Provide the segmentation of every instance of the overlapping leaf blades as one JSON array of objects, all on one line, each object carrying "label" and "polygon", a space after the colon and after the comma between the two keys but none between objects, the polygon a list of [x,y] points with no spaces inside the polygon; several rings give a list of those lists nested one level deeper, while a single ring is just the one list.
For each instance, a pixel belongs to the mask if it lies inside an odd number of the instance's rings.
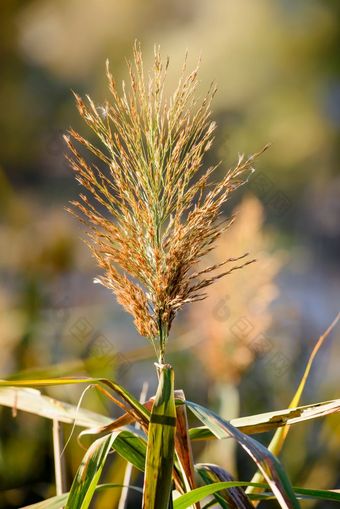
[{"label": "overlapping leaf blades", "polygon": [[88,509],[96,488],[98,484],[101,473],[104,467],[107,456],[110,451],[115,438],[116,432],[96,440],[88,449],[79,468],[73,481],[66,505],[66,509]]},{"label": "overlapping leaf blades", "polygon": [[219,439],[230,437],[234,438],[238,443],[255,462],[261,472],[275,495],[282,509],[299,509],[299,504],[297,500],[293,489],[287,476],[278,460],[261,444],[238,430],[229,423],[213,412],[195,403],[187,402],[187,404],[192,411],[215,435]]},{"label": "overlapping leaf blades", "polygon": [[[202,428],[191,429],[189,433],[192,440],[202,439],[234,437],[255,456],[255,460],[265,469],[269,486],[276,497],[280,493],[282,507],[298,507],[296,497],[292,506],[283,493],[288,493],[290,498],[294,497],[294,492],[280,466],[267,449],[240,432],[254,433],[277,428],[286,424],[292,424],[336,412],[340,410],[340,400],[333,401],[273,412],[233,420],[230,424],[208,410],[193,403],[186,402],[189,408],[195,412],[206,426]],[[118,384],[109,380],[85,378],[59,379],[0,381],[0,402],[9,406],[16,405],[17,409],[27,410],[26,397],[31,404],[36,398],[35,409],[39,414],[52,419],[57,417],[60,421],[70,423],[75,418],[78,425],[89,428],[97,425],[104,430],[111,421],[103,416],[61,403],[42,395],[36,390],[21,387],[26,386],[36,387],[69,384],[103,384],[117,392],[132,415],[130,421],[140,420],[146,433],[150,419],[150,411],[138,402],[136,398]],[[145,465],[146,445],[142,437],[142,431],[138,432],[130,427],[130,432],[125,428],[119,429],[95,442],[87,452],[88,458],[93,457],[90,464],[104,464],[109,450],[113,448],[138,469],[143,470]],[[154,406],[154,415],[170,415],[175,418],[175,402],[171,377],[172,369],[165,370],[168,377],[166,383],[161,383],[161,393],[166,396],[165,400],[160,397],[159,406]],[[77,490],[74,486],[72,497],[79,498],[79,492],[85,494],[79,506],[84,508],[96,490],[101,468],[94,468],[93,475],[89,475],[90,483],[83,486],[81,471],[79,472]],[[157,426],[157,435],[161,429],[163,436],[158,442],[158,446],[148,449],[154,453],[169,439],[164,436],[164,432],[174,433],[169,427],[161,423],[151,423]],[[303,494],[300,489],[300,495],[328,497],[339,502],[339,495],[333,492],[307,492]],[[167,471],[167,486],[171,488],[171,471],[170,466]],[[190,498],[190,506],[202,499]],[[183,486],[183,490],[188,492],[184,496],[189,495],[188,486]],[[176,402],[183,406],[183,397]],[[262,497],[267,498],[274,495],[266,493]],[[170,458],[167,451],[163,458]],[[55,497],[50,504],[57,503]],[[195,494],[197,490],[190,490]],[[54,507],[46,505],[41,507]]]}]

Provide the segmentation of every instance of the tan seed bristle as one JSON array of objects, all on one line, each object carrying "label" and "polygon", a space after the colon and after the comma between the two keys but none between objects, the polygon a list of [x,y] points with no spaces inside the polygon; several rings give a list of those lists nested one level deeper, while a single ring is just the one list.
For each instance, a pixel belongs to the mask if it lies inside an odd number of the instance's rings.
[{"label": "tan seed bristle", "polygon": [[[140,45],[136,43],[134,47],[134,61],[129,63],[130,89],[124,84],[120,95],[107,63],[107,76],[112,100],[97,108],[89,96],[85,101],[75,93],[76,102],[79,113],[100,141],[100,149],[71,129],[65,139],[72,155],[69,159],[77,179],[86,191],[73,205],[88,226],[89,246],[104,274],[95,280],[115,292],[118,301],[134,318],[135,324],[141,335],[158,342],[159,360],[163,360],[165,344],[172,322],[178,310],[185,304],[205,298],[204,289],[218,279],[248,264],[251,260],[212,276],[207,275],[228,263],[235,262],[245,257],[232,258],[194,273],[193,269],[206,253],[212,250],[219,236],[231,223],[219,222],[222,207],[232,192],[245,182],[252,172],[255,155],[248,158],[240,157],[235,167],[229,170],[221,181],[212,184],[209,179],[217,167],[209,168],[199,176],[205,152],[212,146],[216,124],[211,119],[211,101],[216,89],[213,85],[199,106],[195,97],[198,81],[198,68],[188,75],[185,64],[176,90],[167,100],[164,96],[164,86],[168,63],[162,61],[159,48],[155,49],[153,74],[146,81]],[[87,162],[74,143],[92,154],[105,169]]]}]

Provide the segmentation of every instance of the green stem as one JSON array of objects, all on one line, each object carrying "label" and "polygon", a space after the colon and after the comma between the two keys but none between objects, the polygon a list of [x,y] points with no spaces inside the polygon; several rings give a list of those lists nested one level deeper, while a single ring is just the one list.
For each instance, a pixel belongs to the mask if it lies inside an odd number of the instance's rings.
[{"label": "green stem", "polygon": [[166,327],[161,318],[160,316],[158,321],[159,325],[159,335],[160,347],[159,358],[158,360],[160,364],[165,364],[165,354],[166,344],[168,337],[168,332]]},{"label": "green stem", "polygon": [[174,371],[170,365],[165,364],[156,366],[159,379],[158,387],[151,413],[148,431],[148,436],[143,493],[143,509],[169,509],[171,506],[172,488],[172,474],[174,461],[175,445],[176,415],[176,411],[174,391]]}]

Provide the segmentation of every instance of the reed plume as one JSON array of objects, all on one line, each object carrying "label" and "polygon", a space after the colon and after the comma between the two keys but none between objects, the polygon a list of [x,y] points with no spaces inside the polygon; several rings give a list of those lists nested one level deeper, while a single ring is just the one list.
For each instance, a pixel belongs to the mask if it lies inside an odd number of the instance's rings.
[{"label": "reed plume", "polygon": [[[255,155],[247,158],[240,156],[235,167],[229,170],[219,182],[210,182],[217,165],[202,171],[204,154],[211,148],[216,126],[211,119],[211,103],[216,87],[212,85],[201,102],[196,97],[198,81],[198,66],[188,74],[185,60],[177,87],[172,95],[165,97],[165,83],[169,61],[162,61],[159,48],[155,48],[153,72],[146,77],[140,47],[137,42],[134,47],[133,61],[128,63],[130,82],[128,87],[123,81],[120,93],[107,65],[107,76],[112,99],[98,108],[88,95],[85,100],[75,94],[77,107],[81,116],[100,141],[100,149],[71,128],[65,139],[71,152],[69,159],[78,181],[87,192],[74,202],[72,210],[87,226],[88,244],[104,274],[95,280],[113,291],[118,301],[132,316],[140,334],[150,339],[156,348],[159,361],[163,363],[166,342],[172,322],[177,312],[184,304],[204,299],[206,295],[204,290],[218,279],[250,263],[246,255],[227,259],[199,270],[194,270],[200,260],[213,249],[219,236],[232,222],[221,217],[221,210],[231,193],[246,181],[252,172]],[[92,162],[88,162],[81,152],[85,150],[90,153]]]},{"label": "reed plume", "polygon": [[196,331],[196,336],[199,340],[198,347],[193,349],[209,377],[210,382],[237,385],[244,374],[255,360],[256,354],[260,354],[258,338],[262,338],[261,343],[271,342],[267,335],[273,320],[273,314],[270,305],[278,297],[279,289],[275,280],[284,263],[285,256],[283,252],[275,249],[275,238],[270,231],[264,231],[264,209],[260,201],[254,196],[246,196],[234,212],[238,219],[220,238],[216,249],[206,257],[211,265],[218,262],[231,245],[236,252],[244,252],[250,245],[253,252],[259,254],[257,263],[252,265],[245,271],[238,271],[231,279],[222,279],[208,291],[208,301],[199,303],[192,307],[188,315],[189,328]]}]

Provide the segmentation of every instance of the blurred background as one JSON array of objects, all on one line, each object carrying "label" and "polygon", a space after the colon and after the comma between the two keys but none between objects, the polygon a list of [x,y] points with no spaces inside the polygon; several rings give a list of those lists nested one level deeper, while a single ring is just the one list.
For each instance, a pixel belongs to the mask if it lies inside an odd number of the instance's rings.
[{"label": "blurred background", "polygon": [[[223,160],[220,175],[244,152],[250,154],[269,142],[273,145],[257,162],[257,171],[248,184],[234,196],[225,213],[238,209],[239,218],[221,241],[213,259],[217,261],[249,251],[258,262],[230,276],[211,289],[209,300],[187,309],[179,316],[172,330],[170,359],[177,371],[177,387],[183,387],[189,399],[209,404],[228,418],[287,407],[314,344],[338,312],[340,291],[340,171],[340,4],[329,0],[214,0],[160,1],[118,0],[2,0],[0,8],[0,108],[0,318],[0,378],[79,374],[115,376],[138,395],[144,380],[149,380],[149,396],[154,392],[155,382],[152,353],[143,339],[138,337],[129,318],[118,306],[108,290],[92,284],[97,269],[81,239],[82,229],[64,208],[79,190],[65,161],[62,134],[71,126],[89,136],[75,109],[72,90],[89,95],[100,105],[108,95],[104,73],[106,57],[117,81],[127,77],[125,58],[130,56],[134,39],[141,40],[147,67],[152,61],[154,43],[160,43],[164,57],[170,55],[169,83],[174,85],[187,48],[192,66],[201,55],[201,95],[213,80],[218,84],[213,115],[218,124],[217,137],[206,164]],[[17,508],[55,494],[51,421],[21,412],[14,418],[9,408],[0,408],[0,508]],[[339,487],[340,420],[333,417],[296,426],[290,432],[282,459],[295,485],[323,488]],[[318,357],[303,398],[303,403],[336,398],[340,353],[339,330],[334,332]],[[228,443],[223,448],[195,451],[197,459],[220,462],[241,479],[249,479],[254,467]],[[84,453],[72,439],[65,454],[68,486]],[[82,405],[114,417],[117,411],[92,390],[85,397]],[[77,405],[81,389],[49,389],[43,392]],[[124,469],[120,459],[112,459],[106,479],[120,479]],[[97,501],[97,507],[115,508],[113,493]],[[267,444],[271,435],[260,437]],[[66,438],[71,429],[65,425]]]}]

